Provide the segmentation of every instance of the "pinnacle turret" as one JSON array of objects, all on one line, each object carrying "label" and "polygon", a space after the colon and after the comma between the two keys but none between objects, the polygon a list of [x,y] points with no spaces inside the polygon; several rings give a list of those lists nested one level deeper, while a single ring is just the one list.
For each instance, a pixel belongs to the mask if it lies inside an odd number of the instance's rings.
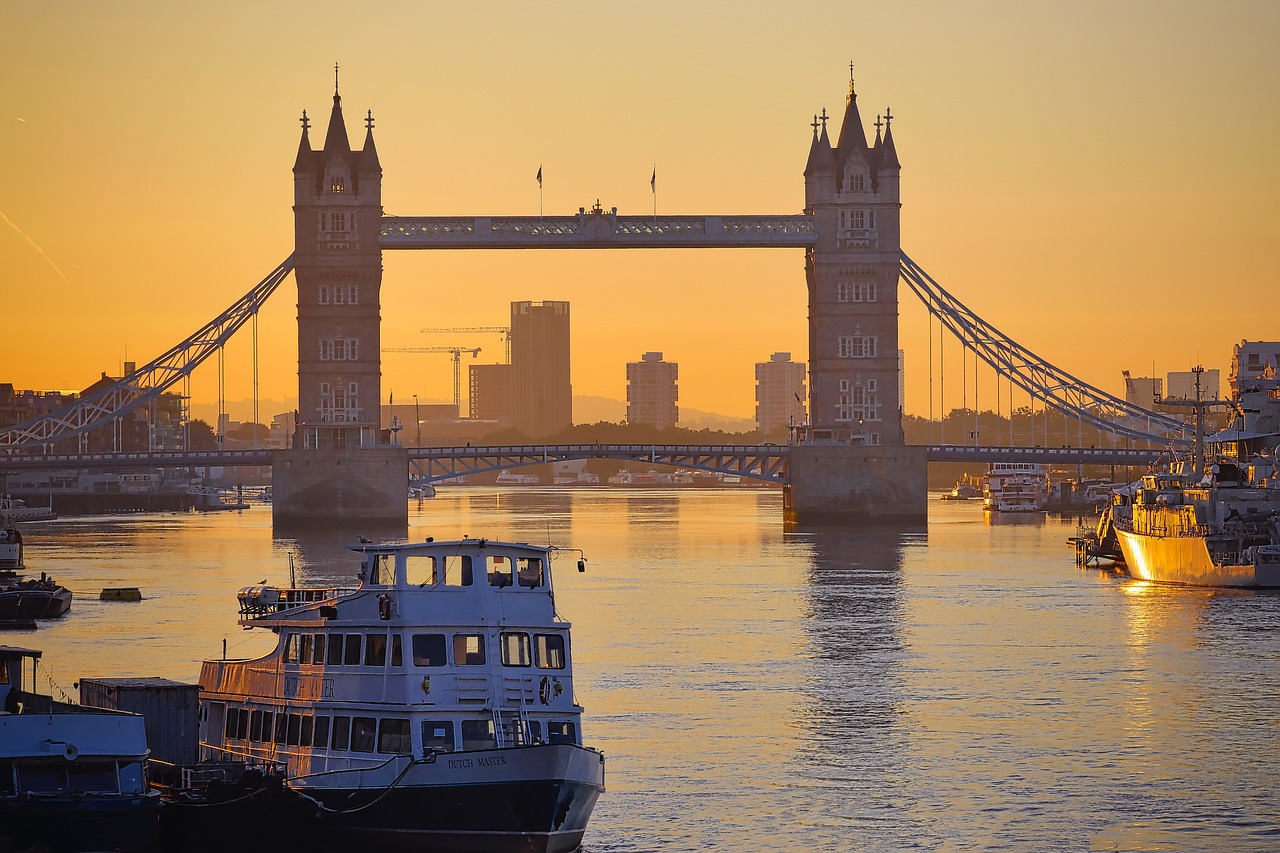
[{"label": "pinnacle turret", "polygon": [[374,141],[373,132],[374,122],[370,109],[365,120],[366,124],[366,135],[363,148],[359,158],[359,174],[381,174],[380,163]]},{"label": "pinnacle turret", "polygon": [[897,170],[901,168],[891,130],[891,121],[892,117],[890,109],[886,107],[885,118],[885,133],[883,143],[879,148],[878,170],[892,169]]},{"label": "pinnacle turret", "polygon": [[826,113],[824,108],[821,118],[815,115],[813,124],[814,132],[809,155],[804,172],[806,178],[818,172],[835,172],[835,161],[826,127]]},{"label": "pinnacle turret", "polygon": [[300,121],[302,125],[302,131],[298,150],[293,168],[294,174],[305,173],[312,173],[315,169],[315,157],[310,145],[309,134],[310,120],[304,110]]}]

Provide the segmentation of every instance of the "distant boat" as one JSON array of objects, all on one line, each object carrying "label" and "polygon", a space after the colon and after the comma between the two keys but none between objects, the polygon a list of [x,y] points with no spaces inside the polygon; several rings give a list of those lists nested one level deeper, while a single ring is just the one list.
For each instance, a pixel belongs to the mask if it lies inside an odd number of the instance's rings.
[{"label": "distant boat", "polygon": [[516,473],[504,470],[499,473],[496,480],[497,485],[539,485],[542,481],[537,475]]},{"label": "distant boat", "polygon": [[58,584],[42,572],[39,579],[21,579],[20,574],[25,571],[24,545],[21,533],[14,527],[0,528],[0,621],[7,622],[55,618],[63,615],[70,609],[73,596],[70,590]]}]

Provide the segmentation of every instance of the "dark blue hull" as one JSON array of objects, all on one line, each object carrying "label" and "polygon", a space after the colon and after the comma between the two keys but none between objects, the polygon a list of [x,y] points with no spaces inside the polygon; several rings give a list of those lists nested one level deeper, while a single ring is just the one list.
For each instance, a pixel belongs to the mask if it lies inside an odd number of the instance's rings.
[{"label": "dark blue hull", "polygon": [[601,787],[580,782],[547,780],[371,790],[306,789],[308,794],[324,804],[319,821],[322,837],[339,849],[413,850],[446,853],[565,853],[579,848]]},{"label": "dark blue hull", "polygon": [[20,851],[31,849],[47,850],[51,853],[77,853],[81,851],[122,850],[142,850],[150,848],[155,838],[159,805],[158,795],[129,797],[28,797],[0,799],[0,849]]}]

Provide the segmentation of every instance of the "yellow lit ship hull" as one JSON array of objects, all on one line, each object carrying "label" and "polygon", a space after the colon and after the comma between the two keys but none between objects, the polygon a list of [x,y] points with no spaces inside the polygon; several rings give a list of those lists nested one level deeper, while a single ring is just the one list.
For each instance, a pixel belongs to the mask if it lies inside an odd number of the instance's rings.
[{"label": "yellow lit ship hull", "polygon": [[1116,526],[1115,531],[1129,574],[1136,579],[1201,586],[1249,588],[1280,587],[1280,560],[1265,552],[1254,557],[1252,562],[1232,565],[1230,561],[1215,562],[1210,552],[1208,541],[1203,536],[1161,536],[1135,533]]}]

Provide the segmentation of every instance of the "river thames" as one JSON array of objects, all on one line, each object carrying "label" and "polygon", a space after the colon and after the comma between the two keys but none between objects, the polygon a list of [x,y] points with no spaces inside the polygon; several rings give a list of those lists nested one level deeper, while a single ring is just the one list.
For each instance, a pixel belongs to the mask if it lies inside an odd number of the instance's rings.
[{"label": "river thames", "polygon": [[[1077,569],[1067,542],[1076,520],[1039,515],[988,521],[977,501],[950,503],[931,498],[928,531],[783,530],[780,492],[769,490],[457,489],[410,506],[409,539],[484,536],[581,548],[589,561],[583,575],[569,556],[556,563],[557,608],[571,623],[577,699],[585,708],[583,739],[607,755],[606,785],[586,838],[584,851],[1247,850],[1280,850],[1280,595],[1153,586],[1102,571]],[[2,642],[44,650],[43,669],[70,696],[79,677],[160,676],[194,683],[203,657],[248,657],[266,650],[272,634],[239,628],[235,592],[259,581],[288,585],[291,560],[300,583],[352,583],[357,560],[343,545],[374,530],[335,531],[298,538],[273,538],[270,507],[235,513],[82,517],[25,525],[28,573],[48,572],[77,594],[70,614],[35,631],[7,631]],[[96,593],[106,586],[138,586],[141,603],[100,602]]]}]

